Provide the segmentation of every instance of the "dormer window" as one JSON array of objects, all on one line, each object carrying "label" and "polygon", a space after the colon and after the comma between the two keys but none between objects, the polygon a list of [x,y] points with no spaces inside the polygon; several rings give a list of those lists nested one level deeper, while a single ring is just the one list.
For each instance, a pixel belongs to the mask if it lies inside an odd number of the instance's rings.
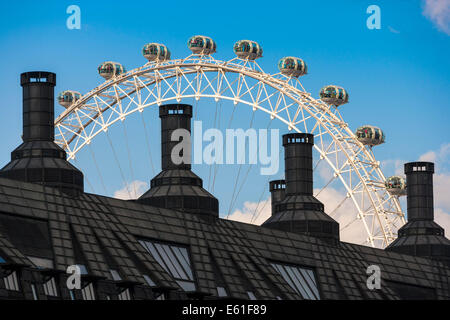
[{"label": "dormer window", "polygon": [[95,297],[94,287],[92,282],[90,282],[90,283],[84,286],[81,290],[83,300],[96,300]]},{"label": "dormer window", "polygon": [[196,287],[193,272],[189,255],[187,248],[178,245],[170,244],[165,244],[156,242],[140,240],[141,244],[163,268],[167,272],[172,276],[184,291],[195,291]]},{"label": "dormer window", "polygon": [[14,271],[12,272],[3,278],[5,286],[6,289],[12,291],[19,291],[19,287],[17,273],[18,272]]},{"label": "dormer window", "polygon": [[56,297],[58,296],[57,288],[55,279],[56,278],[52,277],[43,284],[44,292],[47,296]]},{"label": "dormer window", "polygon": [[118,299],[121,300],[131,300],[131,297],[129,289],[128,288],[124,290],[120,293],[119,292]]},{"label": "dormer window", "polygon": [[320,300],[320,297],[318,289],[314,271],[308,268],[297,266],[278,263],[271,263],[272,266],[295,291],[299,294],[305,299],[312,300]]}]

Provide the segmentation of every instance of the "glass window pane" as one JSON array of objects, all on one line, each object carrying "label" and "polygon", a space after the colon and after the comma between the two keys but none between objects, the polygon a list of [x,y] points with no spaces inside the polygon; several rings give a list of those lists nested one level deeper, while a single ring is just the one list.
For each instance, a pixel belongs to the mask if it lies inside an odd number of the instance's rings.
[{"label": "glass window pane", "polygon": [[155,247],[158,251],[164,261],[164,262],[168,267],[172,275],[177,278],[180,278],[180,276],[173,265],[169,258],[165,252],[163,248],[160,244],[156,243],[155,242]]},{"label": "glass window pane", "polygon": [[151,279],[148,275],[143,275],[144,278],[147,284],[152,287],[156,286],[156,285]]},{"label": "glass window pane", "polygon": [[292,268],[293,271],[296,277],[300,283],[301,288],[305,291],[306,291],[306,296],[303,297],[306,299],[311,299],[315,300],[315,298],[314,294],[308,285],[306,280],[304,278],[300,273],[298,269],[299,268]]},{"label": "glass window pane", "polygon": [[179,261],[175,258],[174,254],[167,244],[162,246],[162,247],[177,271],[178,274],[180,279],[189,280],[188,276],[186,274],[183,270]]},{"label": "glass window pane", "polygon": [[193,275],[190,267],[188,263],[182,254],[179,247],[172,247],[171,248],[175,254],[185,271],[187,273],[190,280],[194,280],[193,277]]}]

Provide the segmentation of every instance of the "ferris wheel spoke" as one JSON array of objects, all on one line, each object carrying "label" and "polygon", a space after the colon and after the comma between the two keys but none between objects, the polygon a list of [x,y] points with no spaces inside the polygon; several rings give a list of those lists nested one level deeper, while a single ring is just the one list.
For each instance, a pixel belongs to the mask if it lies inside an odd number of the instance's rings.
[{"label": "ferris wheel spoke", "polygon": [[[130,173],[131,175],[131,181],[133,182],[135,181],[134,176],[134,172],[132,163],[132,159],[129,146],[128,140],[128,136],[124,121],[123,123],[122,121],[122,125],[125,139],[126,143],[126,148],[128,157]],[[137,193],[136,184],[132,182],[133,186],[134,195],[137,196]]]},{"label": "ferris wheel spoke", "polygon": [[[199,98],[214,98],[216,102],[223,99],[232,101],[235,105],[231,113],[230,120],[231,125],[238,102],[258,110],[269,114],[271,119],[277,118],[291,129],[313,133],[316,138],[315,150],[319,152],[320,158],[315,164],[315,168],[322,163],[326,163],[334,173],[333,180],[339,180],[347,191],[347,198],[351,198],[359,215],[366,213],[362,208],[373,207],[372,215],[366,215],[369,224],[366,226],[364,214],[361,218],[372,245],[376,241],[385,241],[396,230],[394,221],[405,221],[398,199],[391,197],[383,185],[386,180],[376,160],[372,149],[362,145],[344,121],[338,108],[313,98],[306,91],[298,78],[288,77],[281,73],[273,75],[266,74],[255,61],[236,59],[225,61],[216,60],[210,56],[192,55],[184,59],[170,60],[157,63],[153,62],[110,79],[88,93],[56,119],[55,124],[57,129],[56,142],[68,152],[69,159],[73,159],[80,150],[101,132],[106,132],[109,127],[137,111],[143,112],[145,108],[171,100],[194,99],[196,105]],[[218,167],[214,166],[211,170],[208,180],[208,186],[214,188]],[[362,199],[355,198],[357,191],[361,193]],[[199,112],[196,107],[196,119]]]},{"label": "ferris wheel spoke", "polygon": [[106,136],[113,153],[114,158],[119,169],[121,177],[122,177],[122,182],[123,182],[127,192],[130,199],[132,198],[127,181],[126,180],[124,173],[120,164],[120,162],[116,153],[116,151],[110,137],[108,132],[106,132]]},{"label": "ferris wheel spoke", "polygon": [[146,125],[146,121],[145,121],[143,112],[140,112],[141,116],[142,123],[144,128],[144,134],[146,142],[147,150],[148,151],[149,159],[152,170],[153,176],[156,172],[154,166],[152,157],[150,144],[149,140],[147,127]]},{"label": "ferris wheel spoke", "polygon": [[100,179],[102,186],[104,190],[105,194],[108,194],[108,192],[105,185],[103,177],[100,170],[94,153],[91,146],[89,144],[88,149],[90,150],[91,156],[93,159],[93,161]]}]

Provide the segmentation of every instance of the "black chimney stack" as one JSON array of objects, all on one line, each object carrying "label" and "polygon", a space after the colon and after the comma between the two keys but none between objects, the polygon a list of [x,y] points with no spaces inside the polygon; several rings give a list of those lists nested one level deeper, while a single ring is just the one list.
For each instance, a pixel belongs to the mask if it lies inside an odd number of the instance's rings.
[{"label": "black chimney stack", "polygon": [[271,182],[270,186],[272,194],[272,202],[275,201],[272,206],[272,215],[268,220],[263,223],[263,226],[271,228],[313,236],[322,240],[330,244],[335,245],[339,243],[339,224],[324,212],[324,205],[313,196],[313,167],[312,150],[314,143],[314,135],[305,133],[294,133],[283,135],[283,143],[285,154],[285,182],[286,182],[284,199],[277,201],[283,193],[273,194],[275,182]]},{"label": "black chimney stack", "polygon": [[398,238],[389,245],[386,250],[394,251],[411,255],[427,257],[442,260],[450,265],[450,240],[446,238],[444,229],[434,222],[433,185],[434,163],[428,162],[412,162],[405,164],[404,168],[406,176],[407,194],[407,210],[408,222],[398,230]]},{"label": "black chimney stack", "polygon": [[40,184],[51,187],[57,188],[64,193],[71,196],[77,196],[84,191],[83,174],[66,160],[67,156],[65,151],[54,143],[54,88],[56,84],[56,74],[42,71],[21,73],[20,82],[23,89],[23,143],[11,153],[11,162],[0,170],[0,177]]},{"label": "black chimney stack", "polygon": [[269,189],[271,193],[271,201],[272,215],[275,211],[275,206],[279,203],[283,201],[285,197],[286,185],[286,184],[285,180],[274,180],[269,182]]},{"label": "black chimney stack", "polygon": [[54,141],[54,88],[56,84],[56,74],[49,72],[29,72],[21,74],[21,85],[23,88],[23,142],[38,141]]},{"label": "black chimney stack", "polygon": [[434,163],[428,162],[413,162],[404,164],[404,170],[406,175],[407,195],[407,205],[408,221],[414,221],[421,220],[434,221],[433,186]]},{"label": "black chimney stack", "polygon": [[[172,133],[177,129],[185,129],[190,132],[191,128],[192,106],[185,104],[168,104],[160,106],[159,113],[161,120],[161,161],[162,171],[155,177],[151,181],[151,188],[136,201],[153,206],[178,210],[183,212],[194,213],[209,221],[213,221],[219,216],[218,212],[219,208],[218,200],[203,188],[203,181],[191,171],[191,163],[173,164],[171,155],[173,148],[181,141],[171,141]],[[185,157],[191,159],[189,150],[189,155]]]},{"label": "black chimney stack", "polygon": [[190,160],[189,163],[173,164],[171,157],[172,148],[180,142],[178,141],[171,141],[171,137],[173,132],[178,129],[184,129],[191,132],[192,105],[184,104],[169,104],[160,107],[159,114],[161,121],[161,140],[162,170],[179,169],[191,170]]},{"label": "black chimney stack", "polygon": [[283,135],[283,145],[285,149],[285,169],[286,191],[286,195],[300,195],[313,196],[313,171],[312,150],[314,143],[314,137],[312,134],[295,133]]}]

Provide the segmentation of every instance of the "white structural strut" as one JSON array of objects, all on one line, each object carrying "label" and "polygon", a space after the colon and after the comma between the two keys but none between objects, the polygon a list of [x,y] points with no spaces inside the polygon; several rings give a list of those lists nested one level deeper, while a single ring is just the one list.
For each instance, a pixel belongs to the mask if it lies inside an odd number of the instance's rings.
[{"label": "white structural strut", "polygon": [[321,154],[316,166],[324,160],[333,171],[333,179],[339,179],[356,208],[355,221],[359,221],[367,234],[366,243],[378,247],[384,247],[395,239],[397,229],[406,222],[397,197],[391,195],[385,188],[385,178],[375,158],[371,148],[363,145],[356,137],[342,117],[338,109],[312,97],[303,87],[297,78],[290,78],[280,74],[271,75],[264,72],[255,61],[242,60],[237,58],[226,62],[217,60],[209,55],[192,55],[184,59],[172,60],[161,62],[149,62],[143,66],[117,76],[103,83],[86,94],[79,100],[68,108],[55,120],[56,134],[56,142],[67,151],[69,159],[74,159],[77,153],[97,135],[119,121],[125,120],[127,116],[137,111],[141,112],[146,108],[173,100],[180,101],[187,98],[214,98],[217,102],[221,99],[233,101],[235,106],[239,103],[267,113],[271,119],[277,119],[286,124],[289,130],[315,134],[315,149]]}]

